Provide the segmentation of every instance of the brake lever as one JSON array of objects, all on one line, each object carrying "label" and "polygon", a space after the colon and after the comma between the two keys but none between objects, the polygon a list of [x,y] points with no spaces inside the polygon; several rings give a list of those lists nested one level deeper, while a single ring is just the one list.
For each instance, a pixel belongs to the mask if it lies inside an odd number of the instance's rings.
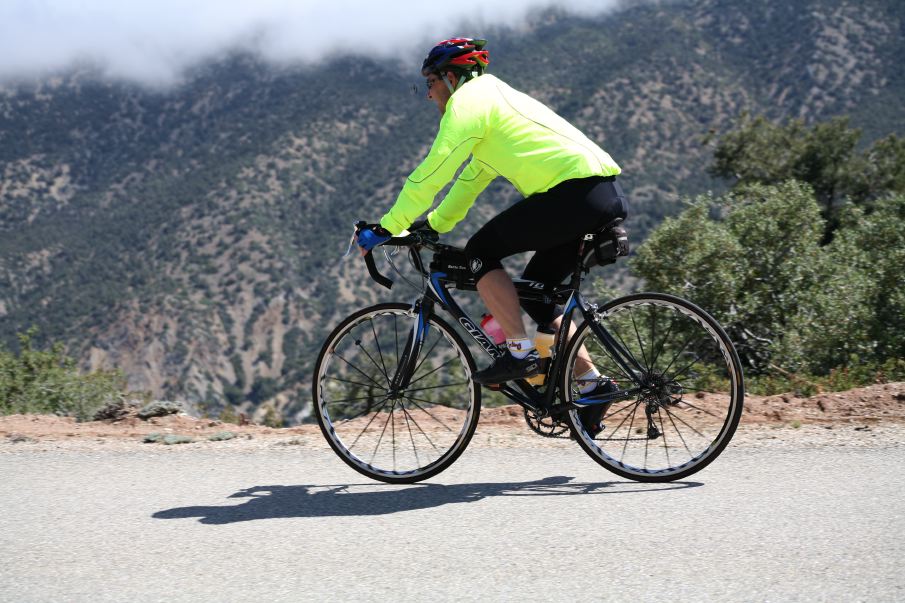
[{"label": "brake lever", "polygon": [[349,245],[345,253],[341,256],[341,260],[343,260],[349,256],[355,246],[358,231],[358,227],[354,227],[352,236],[350,239]]}]

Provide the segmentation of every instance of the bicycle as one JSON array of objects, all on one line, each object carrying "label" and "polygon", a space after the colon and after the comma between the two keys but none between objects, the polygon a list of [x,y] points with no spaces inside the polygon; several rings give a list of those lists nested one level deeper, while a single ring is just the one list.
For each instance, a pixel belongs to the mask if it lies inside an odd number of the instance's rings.
[{"label": "bicycle", "polygon": [[[564,312],[542,386],[516,380],[493,388],[522,407],[531,428],[547,436],[567,430],[587,454],[605,468],[625,478],[645,482],[664,482],[684,478],[704,468],[723,451],[737,428],[743,406],[743,374],[736,350],[719,323],[695,304],[671,295],[656,293],[629,294],[599,306],[584,299],[579,290],[584,275],[595,265],[613,263],[629,249],[618,220],[582,238],[570,282],[552,287],[521,279],[513,280],[520,298],[559,304]],[[326,340],[315,365],[312,391],[315,415],[328,444],[347,465],[370,478],[389,483],[412,483],[433,477],[451,465],[462,454],[474,434],[480,413],[481,387],[470,379],[477,367],[463,334],[493,359],[504,353],[451,296],[450,289],[477,290],[462,250],[439,242],[436,233],[415,232],[390,239],[383,246],[384,256],[402,278],[388,249],[405,249],[421,280],[420,295],[411,303],[382,303],[358,310],[340,322]],[[591,361],[601,373],[600,384],[610,375],[618,389],[609,393],[589,395],[579,393],[589,382],[575,375],[578,357]],[[594,437],[583,425],[578,412],[593,405],[602,410],[603,430]],[[370,278],[389,289],[394,282],[378,271],[371,251],[364,255]],[[462,333],[437,313],[438,308],[449,314]],[[425,249],[433,254],[427,267],[421,255]],[[572,330],[574,313],[581,319]],[[359,221],[355,232],[368,225]]]}]

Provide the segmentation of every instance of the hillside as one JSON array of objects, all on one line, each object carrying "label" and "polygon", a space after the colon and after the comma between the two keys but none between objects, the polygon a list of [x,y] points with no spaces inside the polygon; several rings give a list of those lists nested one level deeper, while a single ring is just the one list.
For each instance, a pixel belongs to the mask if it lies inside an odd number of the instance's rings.
[{"label": "hillside", "polygon": [[[131,387],[218,407],[226,401],[256,407],[275,396],[285,416],[305,411],[310,365],[327,331],[348,311],[384,296],[365,276],[360,262],[339,263],[355,219],[376,219],[390,205],[401,182],[429,148],[437,118],[434,108],[409,91],[420,75],[350,56],[314,67],[273,67],[247,55],[234,55],[196,69],[180,87],[162,92],[97,80],[89,69],[34,84],[8,85],[0,91],[0,339],[12,345],[15,333],[37,324],[46,339],[63,340],[86,368],[118,366],[128,374]],[[680,196],[723,186],[705,175],[711,152],[703,137],[727,131],[743,110],[776,118],[801,117],[811,122],[846,113],[868,141],[889,133],[905,133],[905,76],[899,58],[905,55],[905,7],[896,1],[771,0],[751,6],[722,0],[693,0],[639,5],[595,19],[545,12],[523,30],[488,30],[494,73],[552,106],[594,138],[620,162],[633,206],[630,227],[636,243],[664,217],[677,212]],[[496,181],[452,239],[462,240],[493,212],[515,198],[511,187]]]}]

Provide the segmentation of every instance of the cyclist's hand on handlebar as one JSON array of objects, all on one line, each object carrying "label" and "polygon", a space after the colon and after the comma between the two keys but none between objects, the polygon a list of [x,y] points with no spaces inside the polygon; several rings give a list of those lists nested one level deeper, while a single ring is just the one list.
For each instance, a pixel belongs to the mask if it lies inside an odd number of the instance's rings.
[{"label": "cyclist's hand on handlebar", "polygon": [[379,225],[371,225],[359,230],[357,237],[357,242],[362,251],[362,255],[364,255],[375,247],[384,243],[392,237],[391,233]]}]

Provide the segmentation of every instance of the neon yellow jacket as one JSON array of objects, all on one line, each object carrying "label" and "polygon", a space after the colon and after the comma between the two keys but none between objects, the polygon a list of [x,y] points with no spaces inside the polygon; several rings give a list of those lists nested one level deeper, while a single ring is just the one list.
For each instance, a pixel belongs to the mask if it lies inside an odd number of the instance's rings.
[{"label": "neon yellow jacket", "polygon": [[406,229],[432,205],[435,196],[454,176],[461,164],[471,155],[472,160],[461,173],[439,206],[427,216],[430,224],[437,232],[448,232],[463,219],[479,194],[497,176],[503,176],[525,197],[544,192],[566,180],[597,175],[612,176],[622,171],[610,156],[577,129],[540,102],[512,88],[492,75],[486,74],[465,83],[450,97],[435,140],[427,157],[409,176],[393,207],[382,218],[379,224],[395,235]]}]

